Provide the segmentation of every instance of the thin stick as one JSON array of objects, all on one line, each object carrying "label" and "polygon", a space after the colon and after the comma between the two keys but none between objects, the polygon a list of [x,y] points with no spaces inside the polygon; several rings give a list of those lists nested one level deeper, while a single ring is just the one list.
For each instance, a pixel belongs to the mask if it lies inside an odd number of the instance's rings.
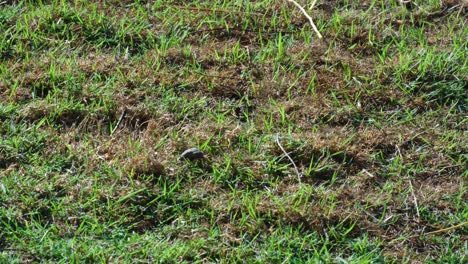
[{"label": "thin stick", "polygon": [[[414,192],[414,189],[412,184],[411,177],[410,179],[408,175],[408,179],[410,188],[411,195],[412,194],[414,206],[415,206],[416,212],[419,221],[420,218],[420,215],[419,208],[416,196]],[[403,160],[403,155],[402,157],[401,151],[398,145],[395,145],[396,148],[401,160]]]},{"label": "thin stick", "polygon": [[446,228],[441,229],[425,233],[411,236],[404,238],[397,238],[390,241],[389,244],[392,244],[396,242],[397,241],[401,240],[405,241],[409,239],[432,235],[437,234],[448,232],[458,228],[460,228],[466,225],[468,225],[468,222],[464,222],[457,225]]},{"label": "thin stick", "polygon": [[309,10],[312,10],[314,8],[317,1],[318,0],[313,0],[311,4],[310,5]]},{"label": "thin stick", "polygon": [[322,35],[321,34],[318,30],[312,18],[311,18],[303,7],[295,1],[293,0],[285,0],[292,3],[293,3],[306,17],[309,21],[313,29],[317,35],[319,39],[322,39]]},{"label": "thin stick", "polygon": [[118,128],[123,120],[126,114],[126,109],[125,107],[116,125],[111,132],[110,136],[111,135],[112,136]]},{"label": "thin stick", "polygon": [[279,136],[277,134],[275,137],[276,142],[285,155],[290,161],[294,168],[298,178],[298,182],[301,183],[301,174],[298,169],[294,161],[285,150],[282,146],[279,140]]},{"label": "thin stick", "polygon": [[[191,7],[176,5],[168,5],[168,7],[176,8],[184,10],[188,10],[198,12],[218,13],[227,13],[242,14],[257,15],[259,16],[264,14],[257,12],[249,12],[239,11],[224,9],[205,8],[199,7]],[[165,9],[163,8],[158,8],[161,9]]]},{"label": "thin stick", "polygon": [[398,3],[399,1],[400,5],[404,5],[408,3],[411,3],[411,0],[399,0]]},{"label": "thin stick", "polygon": [[190,31],[191,35],[192,34],[207,32],[226,31],[232,30],[233,31],[237,31],[242,33],[246,32],[250,32],[268,34],[280,34],[278,33],[287,34],[295,34],[301,32],[298,30],[293,30],[289,31],[283,30],[272,31],[264,30],[258,30],[246,28],[247,29],[242,29],[239,27],[234,26],[232,27],[225,26],[225,27],[214,28],[208,29],[203,29]]},{"label": "thin stick", "polygon": [[416,211],[418,218],[419,219],[420,219],[420,215],[419,208],[416,196],[415,195],[414,190],[411,179],[407,179],[409,180],[410,190],[412,194],[414,204],[415,204]]},{"label": "thin stick", "polygon": [[434,231],[433,231],[423,234],[424,236],[436,234],[450,231],[464,226],[468,224],[468,222],[464,222],[462,223],[457,225],[442,229]]}]

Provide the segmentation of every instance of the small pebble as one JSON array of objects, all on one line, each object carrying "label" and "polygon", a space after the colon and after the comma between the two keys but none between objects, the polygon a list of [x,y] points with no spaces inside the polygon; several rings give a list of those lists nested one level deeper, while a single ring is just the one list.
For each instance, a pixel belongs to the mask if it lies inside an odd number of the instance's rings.
[{"label": "small pebble", "polygon": [[191,148],[186,150],[181,154],[180,158],[192,161],[200,159],[202,159],[205,157],[203,152],[196,148]]}]

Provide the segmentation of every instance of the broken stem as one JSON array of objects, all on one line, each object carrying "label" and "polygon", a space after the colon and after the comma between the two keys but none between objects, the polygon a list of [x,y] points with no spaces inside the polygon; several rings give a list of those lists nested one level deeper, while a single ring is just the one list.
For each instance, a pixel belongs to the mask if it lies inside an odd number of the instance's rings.
[{"label": "broken stem", "polygon": [[[309,21],[313,29],[317,35],[319,39],[322,39],[322,35],[321,34],[318,30],[313,20],[303,7],[300,4],[293,0],[285,0],[292,3],[304,14],[304,15]],[[311,6],[312,8],[315,4],[315,0]]]},{"label": "broken stem", "polygon": [[277,144],[285,155],[290,161],[294,168],[298,178],[298,182],[301,183],[301,174],[298,169],[294,161],[289,155],[286,151],[281,144],[279,140],[279,136],[277,135],[276,134],[275,139]]},{"label": "broken stem", "polygon": [[125,116],[126,112],[126,108],[124,108],[122,113],[116,125],[111,132],[110,136],[111,135],[112,136],[118,128],[123,120]]}]

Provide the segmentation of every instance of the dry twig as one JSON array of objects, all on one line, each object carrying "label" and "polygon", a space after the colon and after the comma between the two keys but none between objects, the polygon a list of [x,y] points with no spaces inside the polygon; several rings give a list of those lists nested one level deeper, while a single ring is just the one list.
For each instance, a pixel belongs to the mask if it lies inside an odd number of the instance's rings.
[{"label": "dry twig", "polygon": [[[303,7],[298,3],[294,0],[285,0],[292,3],[304,14],[309,21],[313,29],[317,35],[319,39],[322,39],[322,35],[321,34],[318,30],[313,20]],[[311,6],[310,8],[313,8],[314,4],[315,6],[316,1],[314,1]]]},{"label": "dry twig", "polygon": [[290,161],[294,168],[298,178],[298,182],[301,183],[301,174],[298,169],[294,161],[289,155],[286,151],[281,144],[279,140],[279,136],[277,134],[275,137],[275,140],[277,144],[283,152],[285,155]]},{"label": "dry twig", "polygon": [[425,233],[411,236],[404,238],[397,238],[390,241],[389,244],[392,244],[398,241],[405,241],[409,239],[415,238],[432,235],[444,233],[460,228],[465,226],[468,225],[468,222],[464,222],[457,225],[446,228],[441,229]]},{"label": "dry twig", "polygon": [[415,204],[416,212],[418,219],[418,220],[420,219],[420,215],[419,208],[416,196],[414,192],[414,190],[411,179],[408,179],[409,181],[410,190],[412,195],[414,204]]},{"label": "dry twig", "polygon": [[[413,201],[416,211],[417,216],[419,222],[420,216],[419,207],[416,195],[415,194],[413,186],[411,179],[411,178],[408,177],[409,184],[410,188],[410,191],[412,195]],[[400,159],[404,160],[403,159],[403,155],[402,157],[401,151],[398,145],[395,145],[395,146],[400,157]]]},{"label": "dry twig", "polygon": [[123,120],[126,114],[126,108],[124,108],[120,117],[116,125],[111,132],[110,136],[111,135],[112,136],[118,128]]},{"label": "dry twig", "polygon": [[453,226],[446,228],[441,229],[433,231],[423,234],[425,236],[437,234],[446,232],[462,227],[466,225],[468,225],[468,222],[463,222],[463,223]]},{"label": "dry twig", "polygon": [[159,8],[161,10],[166,9],[164,8],[171,7],[176,9],[187,10],[197,12],[217,13],[223,13],[238,14],[247,15],[245,14],[261,16],[265,14],[263,14],[258,12],[250,12],[240,11],[225,9],[206,8],[200,7],[195,7],[176,5],[167,5],[167,6]]}]

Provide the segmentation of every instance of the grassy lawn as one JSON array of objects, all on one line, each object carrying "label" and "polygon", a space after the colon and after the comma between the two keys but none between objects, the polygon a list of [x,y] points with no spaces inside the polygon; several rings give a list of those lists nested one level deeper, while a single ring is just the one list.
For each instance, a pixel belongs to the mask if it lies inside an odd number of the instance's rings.
[{"label": "grassy lawn", "polygon": [[[56,262],[121,263],[187,262],[266,263],[467,263],[468,213],[466,185],[468,176],[468,125],[467,0],[416,0],[403,4],[398,0],[320,1],[309,11],[324,39],[318,39],[305,16],[294,5],[283,0],[99,1],[0,1],[0,263]],[[193,161],[180,159],[181,152],[194,147],[201,149],[206,158]]]}]

